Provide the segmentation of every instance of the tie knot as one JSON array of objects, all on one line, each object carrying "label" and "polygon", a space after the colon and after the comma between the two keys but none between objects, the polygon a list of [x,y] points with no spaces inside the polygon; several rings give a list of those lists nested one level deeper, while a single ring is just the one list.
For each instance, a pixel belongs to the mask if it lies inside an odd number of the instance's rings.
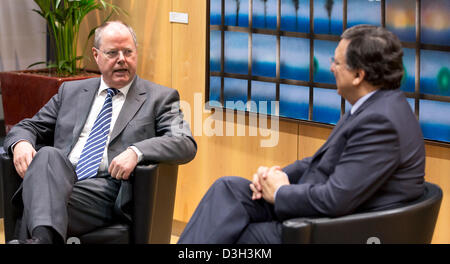
[{"label": "tie knot", "polygon": [[119,92],[119,90],[115,88],[109,88],[108,87],[107,92],[110,97],[112,97],[118,94]]}]

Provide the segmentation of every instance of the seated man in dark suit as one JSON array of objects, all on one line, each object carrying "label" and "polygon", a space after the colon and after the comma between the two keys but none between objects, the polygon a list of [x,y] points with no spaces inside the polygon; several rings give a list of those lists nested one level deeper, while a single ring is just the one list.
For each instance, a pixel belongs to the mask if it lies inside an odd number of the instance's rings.
[{"label": "seated man in dark suit", "polygon": [[403,73],[402,57],[403,53],[401,43],[395,35],[380,27],[361,25],[346,29],[335,51],[331,68],[336,80],[337,92],[351,104],[352,108],[340,120],[325,143],[312,157],[297,161],[282,169],[278,167],[260,167],[253,177],[253,182],[237,177],[224,177],[216,181],[203,198],[179,239],[179,243],[281,243],[281,221],[291,218],[300,217],[328,216],[333,217],[350,214],[356,211],[367,211],[391,208],[420,197],[424,191],[424,173],[425,157],[424,142],[419,124],[404,95],[399,89]]},{"label": "seated man in dark suit", "polygon": [[[131,201],[132,195],[123,186],[130,184],[128,180],[136,165],[142,161],[178,163],[186,163],[193,159],[196,153],[196,144],[179,108],[179,96],[177,91],[143,80],[136,75],[137,57],[137,43],[135,34],[131,27],[119,21],[105,23],[96,30],[93,54],[102,75],[98,78],[63,83],[58,92],[34,117],[22,121],[11,129],[5,140],[4,149],[12,155],[15,167],[23,182],[12,201],[23,204],[23,214],[20,229],[20,239],[15,243],[45,243],[64,242],[67,236],[77,236],[111,223],[115,212],[122,212],[126,218],[130,220],[130,212],[126,212],[125,205]],[[36,152],[35,147],[43,144],[52,145],[42,148]]]}]

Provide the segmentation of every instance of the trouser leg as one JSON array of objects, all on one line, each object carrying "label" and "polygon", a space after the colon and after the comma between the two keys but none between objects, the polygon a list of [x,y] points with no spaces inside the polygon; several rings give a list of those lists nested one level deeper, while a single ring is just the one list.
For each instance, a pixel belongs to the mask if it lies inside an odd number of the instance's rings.
[{"label": "trouser leg", "polygon": [[108,224],[112,221],[115,202],[120,185],[120,181],[113,179],[109,176],[101,178],[94,178],[78,181],[73,167],[68,158],[57,149],[50,147],[45,147],[37,152],[24,177],[22,195],[24,207],[20,239],[25,239],[38,226],[48,226],[57,231],[65,242],[68,233],[72,236],[78,236]]},{"label": "trouser leg", "polygon": [[47,226],[51,227],[58,232],[65,239],[68,220],[67,209],[67,204],[74,184],[77,178],[73,167],[67,157],[58,149],[51,147],[44,147],[37,152],[26,172],[23,182],[22,196],[24,208],[22,224],[25,225],[29,233],[37,226]]},{"label": "trouser leg", "polygon": [[83,180],[78,182],[74,185],[73,190],[68,203],[68,211],[69,219],[67,235],[77,237],[109,224],[113,221],[114,207],[117,196],[120,186],[120,181],[109,177],[103,178],[95,178]]},{"label": "trouser leg", "polygon": [[178,242],[181,243],[235,243],[239,238],[248,225],[250,223],[270,221],[274,220],[273,206],[261,199],[256,201],[252,200],[252,193],[249,187],[250,181],[237,177],[223,177],[216,181],[211,187],[201,201],[181,236]]}]

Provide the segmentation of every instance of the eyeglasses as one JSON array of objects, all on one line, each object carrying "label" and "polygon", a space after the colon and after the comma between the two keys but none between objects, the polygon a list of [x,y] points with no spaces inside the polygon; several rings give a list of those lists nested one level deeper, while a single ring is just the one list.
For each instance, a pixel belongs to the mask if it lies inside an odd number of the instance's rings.
[{"label": "eyeglasses", "polygon": [[134,55],[135,51],[132,49],[115,50],[105,51],[95,48],[97,50],[102,52],[107,58],[112,59],[116,59],[119,55],[120,51],[122,53],[124,57],[130,57]]},{"label": "eyeglasses", "polygon": [[340,63],[334,59],[336,58],[334,57],[330,57],[329,59],[331,64],[335,64],[336,66],[340,65]]},{"label": "eyeglasses", "polygon": [[[332,67],[333,65],[333,64],[337,67],[342,65],[344,64],[342,64],[334,59],[336,58],[334,57],[330,57],[330,62]],[[346,63],[345,66],[347,69],[350,69],[348,65]]]}]

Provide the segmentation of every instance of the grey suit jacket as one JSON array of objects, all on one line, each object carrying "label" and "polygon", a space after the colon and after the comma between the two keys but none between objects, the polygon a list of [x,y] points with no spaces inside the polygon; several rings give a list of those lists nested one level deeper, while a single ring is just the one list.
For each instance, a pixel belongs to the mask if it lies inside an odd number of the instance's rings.
[{"label": "grey suit jacket", "polygon": [[[112,130],[108,148],[108,158],[109,162],[128,147],[134,144],[143,154],[143,162],[164,162],[181,164],[191,161],[195,156],[197,147],[190,130],[189,126],[183,119],[183,115],[179,107],[179,96],[178,91],[141,79],[137,75],[130,88],[120,113]],[[88,116],[90,109],[100,85],[100,77],[85,80],[66,82],[61,85],[57,94],[53,96],[47,104],[32,118],[23,120],[12,128],[5,139],[4,148],[11,154],[10,146],[19,140],[24,139],[35,145],[51,145],[61,150],[68,156],[77,141]],[[124,208],[131,200],[132,195],[129,181],[123,181],[116,204],[119,209]]]},{"label": "grey suit jacket", "polygon": [[353,115],[345,114],[333,130],[327,141],[312,157],[297,161],[283,169],[288,174],[291,185],[281,187],[277,193],[275,204],[275,211],[280,220],[297,217],[310,216],[337,216],[349,214],[355,211],[378,210],[397,206],[405,202],[418,198],[424,192],[424,177],[425,155],[424,141],[419,124],[404,96],[400,90],[379,90],[365,102],[361,106]]}]

